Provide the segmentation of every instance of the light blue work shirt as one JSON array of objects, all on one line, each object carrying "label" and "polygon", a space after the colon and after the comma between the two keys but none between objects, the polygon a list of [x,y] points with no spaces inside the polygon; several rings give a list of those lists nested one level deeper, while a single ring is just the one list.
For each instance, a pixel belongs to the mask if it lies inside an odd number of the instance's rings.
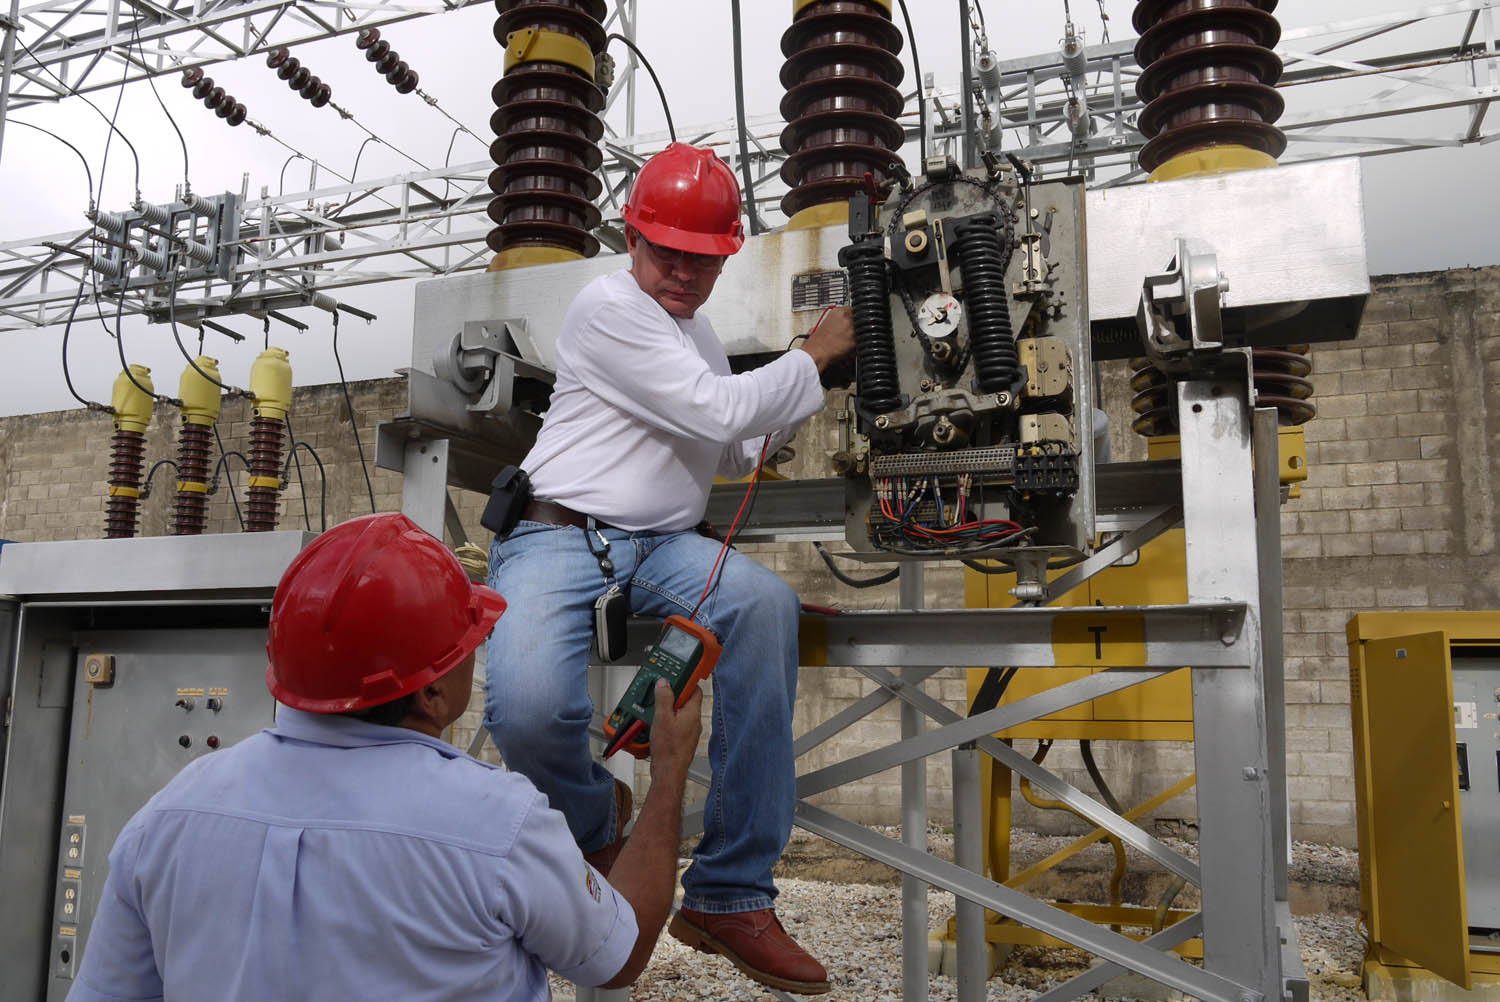
[{"label": "light blue work shirt", "polygon": [[110,872],[68,1002],[164,999],[197,1002],[269,1002],[273,1000],[549,1000],[546,968],[585,987],[605,983],[623,968],[638,934],[633,909],[582,859],[563,818],[523,776],[486,765],[418,731],[280,708],[275,727],[189,765],[126,825],[110,854]]}]

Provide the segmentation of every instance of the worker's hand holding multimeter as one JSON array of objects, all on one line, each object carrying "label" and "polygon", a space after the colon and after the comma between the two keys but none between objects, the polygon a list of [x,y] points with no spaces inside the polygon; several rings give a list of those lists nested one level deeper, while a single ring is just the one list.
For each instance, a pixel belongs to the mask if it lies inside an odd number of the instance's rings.
[{"label": "worker's hand holding multimeter", "polygon": [[709,676],[722,650],[719,640],[708,629],[680,616],[671,616],[665,621],[661,634],[646,648],[641,666],[618,704],[605,721],[604,731],[608,745],[604,758],[623,748],[639,759],[649,755],[649,729],[655,715],[655,684],[658,679],[666,679],[675,695],[674,706],[681,709],[703,680]]}]

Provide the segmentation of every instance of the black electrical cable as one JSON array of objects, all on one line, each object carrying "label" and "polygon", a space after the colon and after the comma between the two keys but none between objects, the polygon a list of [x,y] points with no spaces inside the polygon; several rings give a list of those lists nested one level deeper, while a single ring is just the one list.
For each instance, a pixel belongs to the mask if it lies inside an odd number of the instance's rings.
[{"label": "black electrical cable", "polygon": [[1121,805],[1108,786],[1093,756],[1091,740],[1083,739],[1080,743],[1081,754],[1086,769],[1097,790],[1106,806],[1117,815],[1122,813]]},{"label": "black electrical cable", "polygon": [[249,461],[243,454],[236,451],[226,451],[219,429],[215,424],[214,429],[215,438],[221,453],[221,458],[215,467],[213,478],[217,482],[220,468],[224,470],[228,484],[228,489],[237,519],[243,532],[245,524],[234,490],[232,479],[232,472],[227,465],[230,456],[238,456],[248,471],[250,467]]},{"label": "black electrical cable", "polygon": [[[285,462],[281,479],[285,483],[289,481],[289,470],[295,466],[299,482],[299,491],[301,495],[304,512],[305,527],[311,532],[310,512],[306,493],[305,480],[296,451],[297,440],[288,414],[283,420],[287,428],[288,437],[292,444]],[[320,469],[323,464],[319,461]]]},{"label": "black electrical cable", "polygon": [[978,17],[978,26],[983,33],[987,36],[987,28],[983,10],[979,0],[970,0],[973,9],[976,13]]},{"label": "black electrical cable", "polygon": [[1018,671],[1018,667],[991,667],[987,672],[969,708],[967,716],[972,717],[996,708]]},{"label": "black electrical cable", "polygon": [[[184,191],[189,187],[189,159],[188,148],[182,133],[177,123],[165,104],[154,83],[154,76],[150,71],[149,67],[142,67],[146,69],[148,83],[160,106],[177,134],[182,150],[184,165]],[[133,24],[132,36],[141,58],[142,64],[146,64],[146,56],[139,35],[139,20]]]},{"label": "black electrical cable", "polygon": [[898,0],[903,16],[915,74],[919,108],[920,146],[920,154],[924,165],[928,157],[927,120],[926,100],[923,91],[923,83],[917,46],[906,0]]},{"label": "black electrical cable", "polygon": [[177,463],[170,459],[163,459],[156,462],[150,469],[140,490],[140,498],[145,500],[149,495],[151,483],[155,473],[159,468],[165,465],[169,465],[181,475],[180,468]]},{"label": "black electrical cable", "polygon": [[[135,160],[135,187],[138,194],[140,189],[140,164],[138,155],[133,145],[110,117],[105,115],[100,108],[43,64],[32,49],[12,33],[15,40],[32,59],[36,61],[39,67],[61,85],[72,96],[78,97],[91,107],[96,113],[108,123],[114,134],[118,134],[130,149]],[[100,195],[102,200],[104,182],[101,168]],[[121,93],[123,95],[123,78]],[[116,112],[118,114],[118,102]]]},{"label": "black electrical cable", "polygon": [[285,171],[292,161],[296,159],[308,159],[301,153],[294,150],[284,163],[280,173],[280,178],[278,188],[278,196],[284,194],[285,182]]},{"label": "black electrical cable", "polygon": [[61,345],[61,362],[66,385],[71,395],[88,409],[114,413],[111,406],[87,400],[80,395],[75,388],[70,375],[67,350],[70,335],[87,281],[84,277],[79,283],[79,288],[65,325]]},{"label": "black electrical cable", "polygon": [[341,387],[348,411],[362,470],[368,491],[372,515],[377,511],[373,488],[358,431],[358,420],[353,408],[351,395],[346,381],[338,348],[338,333],[339,329],[338,314],[333,313],[332,348],[337,367]]},{"label": "black electrical cable", "polygon": [[[283,467],[283,480],[286,480],[292,457],[299,447],[305,449],[318,465],[321,482],[320,515],[321,531],[327,531],[327,513],[326,509],[327,493],[326,471],[321,459],[308,443],[301,441],[293,441],[287,465]],[[299,482],[301,478],[300,463],[298,468]],[[307,524],[310,532],[310,520]]]},{"label": "black electrical cable", "polygon": [[[169,285],[168,304],[169,322],[174,339],[181,353],[195,372],[211,384],[233,395],[253,396],[246,391],[241,391],[227,385],[214,378],[197,365],[196,361],[190,354],[181,340],[175,316],[176,273]],[[200,351],[202,338],[200,327]]]},{"label": "black electrical cable", "polygon": [[833,556],[820,541],[814,541],[814,548],[835,578],[845,585],[859,589],[874,587],[888,583],[896,579],[899,575],[900,571],[899,567],[884,573],[866,578],[854,578],[841,571],[834,563]]},{"label": "black electrical cable", "polygon": [[752,237],[760,232],[760,225],[755,206],[753,178],[748,153],[748,142],[744,98],[743,59],[742,50],[741,16],[739,0],[731,0],[732,26],[732,39],[737,129],[741,164],[745,185],[745,198]]},{"label": "black electrical cable", "polygon": [[122,321],[124,298],[123,292],[118,298],[117,312],[115,320],[116,328],[114,335],[122,370],[135,387],[156,401],[176,405],[181,405],[181,401],[166,395],[158,394],[142,385],[135,377],[126,359],[123,344],[123,326]]},{"label": "black electrical cable", "polygon": [[[100,171],[100,196],[102,201],[108,159],[111,143],[114,135],[118,133],[123,137],[116,126],[122,103],[125,84],[125,75],[122,71],[122,76],[119,85],[116,104],[109,123],[111,131],[107,134],[102,157]],[[140,171],[138,155],[131,144],[131,153],[135,156],[136,172],[135,190],[137,202],[140,198],[140,186],[139,177]]]},{"label": "black electrical cable", "polygon": [[619,40],[629,47],[636,56],[641,60],[652,80],[658,92],[666,118],[669,133],[673,142],[677,141],[673,121],[663,88],[651,64],[638,47],[627,37],[618,33],[610,33],[606,40]]},{"label": "black electrical cable", "polygon": [[85,170],[89,192],[89,203],[92,207],[94,203],[94,188],[91,171],[86,158],[77,147],[55,133],[26,121],[11,118],[7,121],[11,124],[20,125],[28,127],[52,137],[65,145],[77,155],[82,163]]}]

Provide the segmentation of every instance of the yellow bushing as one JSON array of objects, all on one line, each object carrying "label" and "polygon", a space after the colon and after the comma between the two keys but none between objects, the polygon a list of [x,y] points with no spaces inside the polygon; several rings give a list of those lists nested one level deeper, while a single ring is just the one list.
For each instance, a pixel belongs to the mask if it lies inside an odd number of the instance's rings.
[{"label": "yellow bushing", "polygon": [[292,396],[292,372],[288,359],[288,351],[279,347],[271,347],[260,353],[252,367],[250,377],[250,390],[255,399],[254,415],[284,421],[290,409]]},{"label": "yellow bushing", "polygon": [[221,387],[215,383],[222,383],[217,360],[207,356],[199,356],[193,363],[185,368],[180,378],[178,395],[183,402],[182,407],[185,423],[210,427],[217,421],[221,406]]},{"label": "yellow bushing", "polygon": [[[805,9],[815,3],[820,2],[820,0],[793,0],[793,14],[794,18],[798,15]],[[889,16],[892,12],[892,6],[890,0],[870,0],[868,1],[884,10]]]},{"label": "yellow bushing", "polygon": [[1209,176],[1247,170],[1278,166],[1276,159],[1265,152],[1239,145],[1228,145],[1187,152],[1171,158],[1153,171],[1148,180],[1154,182],[1159,182]]},{"label": "yellow bushing", "polygon": [[532,245],[523,245],[509,248],[494,256],[486,269],[487,273],[537,265],[584,259],[582,254],[562,248]]},{"label": "yellow bushing", "polygon": [[504,68],[507,73],[517,64],[525,62],[550,62],[571,66],[581,71],[592,81],[595,76],[595,58],[587,43],[569,34],[542,28],[527,28],[507,34]]},{"label": "yellow bushing", "polygon": [[145,365],[133,364],[129,366],[130,374],[122,371],[113,383],[111,405],[114,412],[114,425],[117,430],[136,432],[144,432],[151,421],[154,403],[154,386],[150,377],[150,369]]},{"label": "yellow bushing", "polygon": [[846,200],[809,206],[800,210],[789,219],[785,226],[786,230],[816,229],[834,225],[848,225],[848,206]]}]

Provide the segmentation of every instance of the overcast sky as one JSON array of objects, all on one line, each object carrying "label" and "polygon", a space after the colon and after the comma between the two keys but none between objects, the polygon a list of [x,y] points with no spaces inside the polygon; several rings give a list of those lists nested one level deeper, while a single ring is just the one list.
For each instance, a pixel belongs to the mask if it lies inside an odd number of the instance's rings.
[{"label": "overcast sky", "polygon": [[[1495,221],[1500,218],[1499,144],[1366,159],[1366,195],[1371,272],[1382,274],[1500,264]],[[679,128],[733,118],[729,3],[724,0],[641,0],[637,42],[657,68]],[[489,141],[490,86],[502,71],[500,46],[491,38],[494,6],[479,4],[390,26],[383,33],[444,109]],[[245,126],[231,130],[187,94],[171,74],[157,80],[157,89],[188,140],[190,181],[197,192],[238,191],[246,173],[252,199],[266,186],[299,192],[309,185],[306,161],[286,162],[286,149]],[[30,239],[83,226],[88,192],[77,156],[41,134],[8,124],[0,166],[0,190],[6,193],[0,241]],[[332,85],[334,100],[352,110],[360,121],[428,166],[441,166],[453,130],[450,121],[412,95],[399,95],[374,73],[349,36],[297,48],[300,60]],[[208,67],[210,74],[285,142],[348,175],[365,132],[326,109],[314,110],[282,84],[259,56]],[[382,377],[408,362],[413,286],[405,283],[341,290],[338,297],[381,316],[372,326],[346,322],[339,341],[350,379]],[[0,333],[1,415],[76,407],[64,386],[59,358],[61,331],[56,329]],[[148,84],[125,87],[118,122],[140,155],[140,187],[146,200],[168,202],[184,176],[181,146]],[[779,38],[790,18],[791,2],[745,0],[746,88],[749,115],[774,114],[781,97]],[[1063,4],[984,1],[992,48],[1002,60],[1053,50],[1062,34]],[[957,85],[960,65],[957,0],[909,0],[922,67],[943,88]],[[106,402],[118,365],[115,343],[86,304],[70,335],[70,370],[83,395]],[[78,99],[53,107],[31,107],[12,114],[60,133],[85,153],[98,186],[108,127]],[[308,308],[294,313],[314,328],[305,334],[273,329],[273,342],[289,349],[298,385],[335,380],[326,313]],[[127,359],[151,366],[158,388],[173,390],[184,364],[166,329],[126,319]],[[1393,0],[1291,0],[1277,12],[1285,29],[1413,7]],[[1407,122],[1378,120],[1334,129],[1345,135],[1438,135],[1455,131],[1460,113],[1450,111]],[[100,203],[106,209],[124,209],[133,196],[135,167],[119,139],[110,144]],[[219,336],[209,343],[229,381],[243,386],[261,341],[258,336],[236,346]],[[1456,43],[1461,23],[1449,18],[1446,28],[1424,38],[1407,34],[1354,51],[1364,55]],[[359,178],[382,177],[418,168],[385,146],[370,144],[359,163]],[[665,128],[654,91],[644,73],[638,79],[637,132]],[[1101,40],[1098,0],[1071,0],[1072,14],[1090,44]],[[1130,38],[1132,0],[1104,0],[1112,39]],[[1367,97],[1390,83],[1378,78],[1323,97],[1340,105]],[[486,158],[485,144],[460,134],[451,153],[454,164]],[[118,90],[90,95],[107,112],[112,111]],[[258,335],[258,323],[247,318],[225,321],[245,333]],[[624,112],[617,107],[608,122],[623,134]],[[722,281],[754,281],[729,267]],[[1289,113],[1307,109],[1293,88]]]}]

